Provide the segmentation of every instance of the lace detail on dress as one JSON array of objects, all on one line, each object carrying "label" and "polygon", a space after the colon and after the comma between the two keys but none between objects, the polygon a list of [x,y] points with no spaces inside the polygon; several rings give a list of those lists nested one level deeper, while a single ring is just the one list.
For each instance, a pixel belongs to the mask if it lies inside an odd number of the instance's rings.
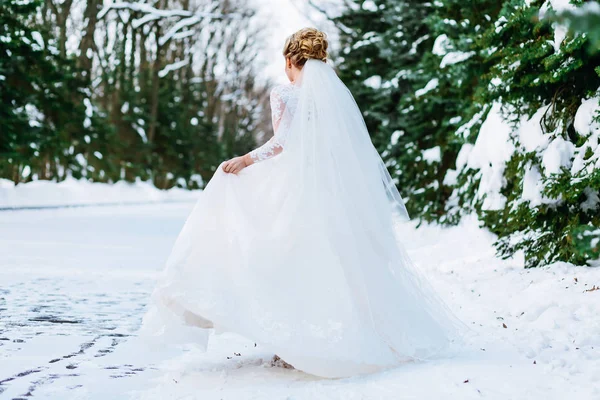
[{"label": "lace detail on dress", "polygon": [[[273,137],[263,145],[256,149],[250,152],[250,156],[255,163],[271,158],[278,154],[283,150],[284,140],[284,127],[280,127],[284,114],[292,115],[297,103],[297,88],[291,84],[285,85],[279,85],[273,88],[270,94],[270,101],[273,129],[275,133]],[[287,116],[286,121],[292,118]]]},{"label": "lace detail on dress", "polygon": [[297,88],[292,84],[286,84],[284,85],[279,85],[273,88],[270,95],[270,104],[272,112],[272,119],[274,131],[277,132],[279,124],[283,116],[285,110],[292,113],[295,108],[297,100]]},{"label": "lace detail on dress", "polygon": [[285,106],[285,103],[280,93],[283,90],[277,88],[281,86],[277,86],[271,91],[270,96],[270,101],[272,121],[273,127],[275,131],[275,127],[279,122],[283,114]]},{"label": "lace detail on dress", "polygon": [[271,158],[276,155],[280,153],[283,149],[281,145],[277,140],[274,135],[271,139],[261,146],[250,152],[250,156],[255,163]]}]

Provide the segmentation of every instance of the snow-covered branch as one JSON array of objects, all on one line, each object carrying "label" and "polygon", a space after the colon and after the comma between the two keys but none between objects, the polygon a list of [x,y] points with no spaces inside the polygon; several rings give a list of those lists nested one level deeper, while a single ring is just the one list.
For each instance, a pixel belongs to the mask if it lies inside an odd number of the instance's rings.
[{"label": "snow-covered branch", "polygon": [[238,18],[241,16],[237,14],[227,14],[208,12],[193,12],[185,10],[166,10],[158,9],[147,4],[126,2],[116,2],[118,3],[107,4],[98,14],[98,19],[102,19],[106,14],[112,10],[126,9],[134,11],[139,11],[146,14],[145,18],[150,18],[149,20],[161,18],[176,18],[174,17],[185,18],[191,17],[216,19],[231,18]]},{"label": "snow-covered branch", "polygon": [[165,77],[169,72],[174,71],[183,67],[189,64],[189,60],[186,59],[181,61],[170,64],[166,66],[161,70],[158,72],[158,76],[161,78]]}]

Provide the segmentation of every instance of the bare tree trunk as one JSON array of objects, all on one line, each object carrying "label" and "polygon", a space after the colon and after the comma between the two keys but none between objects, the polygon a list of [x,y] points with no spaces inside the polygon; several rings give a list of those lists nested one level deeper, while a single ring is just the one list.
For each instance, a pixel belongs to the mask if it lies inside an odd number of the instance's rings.
[{"label": "bare tree trunk", "polygon": [[153,143],[156,134],[158,122],[158,113],[159,91],[159,72],[162,66],[162,47],[158,42],[158,38],[160,38],[161,32],[160,24],[156,23],[155,26],[155,33],[157,42],[156,45],[156,55],[152,65],[151,76],[152,81],[151,90],[150,113],[150,121],[147,138],[149,143]]},{"label": "bare tree trunk", "polygon": [[94,47],[94,34],[96,30],[97,21],[97,15],[100,10],[102,4],[102,0],[87,0],[87,4],[83,16],[87,23],[79,48],[80,52],[77,63],[79,68],[83,69],[87,73],[86,78],[91,78],[92,58],[88,57],[88,53],[92,52]]},{"label": "bare tree trunk", "polygon": [[148,57],[147,46],[146,41],[147,43],[148,36],[143,29],[137,30],[138,34],[139,46],[139,65],[138,69],[139,73],[138,75],[140,82],[140,89],[142,93],[147,93],[148,85],[148,72],[150,68]]},{"label": "bare tree trunk", "polygon": [[60,6],[60,7],[51,0],[47,3],[55,14],[57,28],[59,33],[58,38],[59,50],[61,57],[66,57],[67,26],[67,21],[71,11],[73,0],[65,0]]},{"label": "bare tree trunk", "polygon": [[12,170],[12,180],[16,186],[17,185],[18,185],[20,181],[20,166],[18,165],[13,165]]}]

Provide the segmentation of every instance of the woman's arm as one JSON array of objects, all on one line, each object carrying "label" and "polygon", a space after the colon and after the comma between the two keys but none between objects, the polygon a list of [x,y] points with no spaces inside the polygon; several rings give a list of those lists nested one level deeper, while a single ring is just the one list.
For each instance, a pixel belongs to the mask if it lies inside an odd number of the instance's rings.
[{"label": "woman's arm", "polygon": [[[223,171],[230,173],[238,173],[244,168],[255,163],[271,158],[281,153],[284,148],[278,139],[276,134],[266,142],[266,143],[243,156],[234,158],[228,161],[223,164]],[[285,104],[282,99],[277,86],[271,91],[270,98],[271,112],[273,129],[275,133],[277,132],[285,108]]]}]

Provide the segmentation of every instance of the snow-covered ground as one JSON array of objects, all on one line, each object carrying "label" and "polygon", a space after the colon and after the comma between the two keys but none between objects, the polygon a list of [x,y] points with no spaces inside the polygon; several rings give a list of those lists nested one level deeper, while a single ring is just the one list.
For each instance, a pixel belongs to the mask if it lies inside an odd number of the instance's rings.
[{"label": "snow-covered ground", "polygon": [[16,185],[11,181],[4,179],[0,179],[0,209],[40,208],[74,206],[131,204],[186,201],[195,200],[201,191],[197,190],[192,191],[175,187],[169,190],[159,190],[150,182],[139,181],[134,183],[121,181],[111,184],[92,182],[85,180],[77,180],[70,177],[59,183],[53,181],[39,180]]},{"label": "snow-covered ground", "polygon": [[0,399],[218,399],[459,399],[599,399],[600,395],[600,294],[600,269],[560,265],[524,271],[521,260],[497,260],[491,245],[494,238],[470,221],[450,230],[428,225],[417,229],[413,223],[398,227],[409,251],[453,310],[474,331],[472,349],[452,359],[412,364],[369,376],[335,380],[321,379],[300,372],[268,366],[271,353],[232,333],[213,337],[206,354],[192,347],[173,351],[144,346],[135,335],[154,282],[193,203],[186,203],[11,211],[0,212]]}]

